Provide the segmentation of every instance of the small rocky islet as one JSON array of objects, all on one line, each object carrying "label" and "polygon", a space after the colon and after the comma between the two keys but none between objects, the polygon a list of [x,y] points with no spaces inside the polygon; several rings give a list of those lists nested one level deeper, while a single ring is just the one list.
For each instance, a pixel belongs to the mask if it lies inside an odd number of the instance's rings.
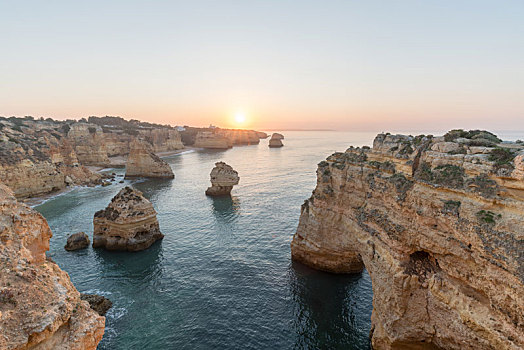
[{"label": "small rocky islet", "polygon": [[237,172],[229,165],[224,162],[217,162],[212,170],[210,174],[210,178],[212,186],[207,189],[205,193],[209,196],[229,196],[234,185],[238,185],[240,178]]},{"label": "small rocky islet", "polygon": [[140,191],[127,186],[117,193],[106,208],[95,213],[93,221],[94,228],[93,237],[93,248],[104,248],[108,250],[137,251],[146,249],[158,240],[161,240],[164,236],[160,231],[159,224],[156,216],[157,214],[150,201],[145,198]]}]

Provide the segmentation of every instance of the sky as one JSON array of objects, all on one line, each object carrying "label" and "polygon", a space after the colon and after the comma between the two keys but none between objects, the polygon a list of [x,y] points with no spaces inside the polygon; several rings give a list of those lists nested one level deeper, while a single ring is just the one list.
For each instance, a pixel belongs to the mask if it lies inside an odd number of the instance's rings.
[{"label": "sky", "polygon": [[[443,130],[454,128],[485,128],[493,130],[524,130],[524,1],[397,0],[369,1],[306,0],[170,1],[60,1],[0,0],[0,116],[30,116],[61,119],[108,115],[174,125],[206,126],[210,124],[226,127],[265,129],[329,129],[350,131]],[[245,115],[244,123],[234,121],[237,114]]]}]

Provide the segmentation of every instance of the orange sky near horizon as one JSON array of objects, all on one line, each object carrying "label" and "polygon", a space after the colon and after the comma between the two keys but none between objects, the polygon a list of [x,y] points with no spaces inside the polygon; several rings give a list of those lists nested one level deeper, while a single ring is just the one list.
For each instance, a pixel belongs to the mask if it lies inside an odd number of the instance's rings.
[{"label": "orange sky near horizon", "polygon": [[[381,1],[374,2],[212,1],[171,2],[159,1],[93,1],[81,3],[56,0],[52,2],[1,2],[0,8],[0,116],[27,116],[64,119],[106,115],[166,124],[267,130],[302,129],[328,129],[345,131],[448,130],[453,128],[503,130],[524,130],[524,2],[517,0],[498,2],[467,0],[459,2]],[[240,110],[246,114],[246,122],[238,123],[233,116]]]}]

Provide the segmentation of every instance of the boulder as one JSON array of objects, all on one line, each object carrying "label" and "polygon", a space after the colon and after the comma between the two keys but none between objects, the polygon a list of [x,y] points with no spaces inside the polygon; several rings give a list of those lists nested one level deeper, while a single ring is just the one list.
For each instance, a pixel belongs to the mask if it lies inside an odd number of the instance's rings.
[{"label": "boulder", "polygon": [[95,294],[89,294],[81,293],[80,295],[81,299],[88,302],[91,309],[95,311],[101,316],[105,316],[107,312],[112,306],[112,302],[107,298],[103,296]]},{"label": "boulder", "polygon": [[131,144],[131,149],[127,161],[125,178],[147,177],[148,178],[174,178],[174,174],[169,164],[157,156],[152,150],[150,145],[143,141],[133,141]]},{"label": "boulder", "polygon": [[439,152],[446,153],[457,151],[461,147],[458,143],[452,142],[438,142],[440,143],[435,143],[431,148],[431,150]]},{"label": "boulder", "polygon": [[72,251],[86,248],[89,246],[90,242],[88,235],[83,232],[79,232],[69,236],[67,240],[67,243],[64,248],[69,251]]},{"label": "boulder", "polygon": [[104,248],[108,250],[135,251],[143,250],[151,246],[154,242],[163,238],[164,236],[160,231],[158,221],[156,217],[157,214],[150,201],[145,198],[140,191],[129,187],[125,187],[118,192],[106,208],[95,213],[93,221],[94,226],[93,243],[94,248]]},{"label": "boulder", "polygon": [[218,196],[229,195],[234,185],[236,185],[239,183],[239,179],[238,172],[234,170],[231,166],[223,162],[217,162],[211,172],[210,177],[212,185],[206,191],[206,195],[213,196]]}]

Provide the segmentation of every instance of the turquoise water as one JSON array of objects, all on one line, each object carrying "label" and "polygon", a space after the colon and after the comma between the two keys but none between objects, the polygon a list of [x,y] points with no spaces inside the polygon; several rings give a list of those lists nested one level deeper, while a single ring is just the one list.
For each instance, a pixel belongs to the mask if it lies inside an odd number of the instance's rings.
[{"label": "turquoise water", "polygon": [[[314,188],[316,164],[335,151],[343,151],[351,145],[372,144],[373,133],[312,132],[286,132],[283,149],[269,149],[265,139],[259,145],[238,147],[225,151],[196,151],[166,158],[175,172],[175,180],[129,181],[103,188],[79,188],[50,200],[35,208],[47,218],[54,234],[49,255],[68,273],[79,291],[105,295],[113,301],[114,306],[107,315],[105,336],[98,349],[282,349],[325,348],[368,349],[372,294],[368,273],[351,276],[340,276],[315,271],[291,261],[289,245],[298,223],[300,206]],[[144,252],[132,253],[88,249],[69,253],[63,249],[68,234],[83,230],[92,238],[92,220],[95,212],[105,207],[121,187],[132,183],[154,204],[165,239]],[[222,159],[239,172],[241,182],[233,189],[232,198],[211,199],[203,193],[209,185],[209,174],[215,163]],[[115,170],[116,174],[123,175],[123,170]]]}]

